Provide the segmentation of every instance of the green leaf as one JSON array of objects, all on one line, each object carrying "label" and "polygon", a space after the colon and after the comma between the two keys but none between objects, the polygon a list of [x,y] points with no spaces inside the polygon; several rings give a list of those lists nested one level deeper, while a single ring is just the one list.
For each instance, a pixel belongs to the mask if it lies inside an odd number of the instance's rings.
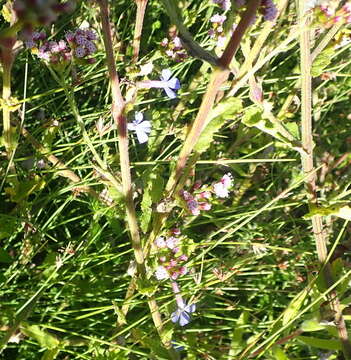
[{"label": "green leaf", "polygon": [[320,324],[318,320],[316,319],[310,319],[303,321],[303,322],[300,327],[301,330],[305,332],[312,332],[321,330],[325,329],[325,325]]},{"label": "green leaf", "polygon": [[143,178],[146,178],[144,187],[144,191],[143,198],[141,203],[141,207],[142,213],[140,217],[141,230],[145,233],[148,229],[152,214],[152,205],[160,201],[162,197],[164,186],[164,180],[162,175],[163,171],[163,167],[155,167],[143,173]]},{"label": "green leaf", "polygon": [[12,263],[13,259],[12,258],[5,250],[0,248],[0,263]]},{"label": "green leaf", "polygon": [[52,360],[56,359],[56,358],[60,351],[60,349],[56,348],[52,349],[50,349],[46,351],[45,352],[41,359],[42,360]]},{"label": "green leaf", "polygon": [[230,119],[237,113],[242,109],[242,104],[241,100],[233,97],[224,100],[220,103],[209,113],[207,125],[201,134],[199,139],[197,143],[193,149],[199,153],[205,152],[209,148],[213,141],[213,137],[218,130],[224,125],[226,121]]},{"label": "green leaf", "polygon": [[320,53],[314,61],[312,65],[311,71],[311,75],[314,77],[318,77],[319,76],[323,73],[325,68],[330,64],[333,56],[335,52],[333,48],[329,47]]},{"label": "green leaf", "polygon": [[33,179],[25,181],[20,182],[16,187],[11,187],[5,188],[5,192],[11,197],[11,201],[18,203],[22,202],[25,199],[31,194],[36,191],[43,189],[45,187],[46,183],[44,179],[36,175]]},{"label": "green leaf", "polygon": [[8,237],[16,232],[17,226],[18,228],[19,223],[18,219],[12,216],[9,216],[4,214],[0,214],[0,240],[4,238]]},{"label": "green leaf", "polygon": [[24,323],[23,322],[21,329],[22,332],[29,337],[33,338],[34,339],[39,343],[42,348],[46,348],[50,350],[57,348],[59,344],[59,340],[55,337],[47,332],[43,330],[37,325],[31,325]]},{"label": "green leaf", "polygon": [[285,325],[291,320],[296,317],[307,295],[307,290],[303,289],[300,293],[296,295],[287,308],[284,312],[282,322],[284,327],[284,325]]},{"label": "green leaf", "polygon": [[351,220],[351,210],[350,206],[343,204],[339,204],[341,205],[337,205],[326,207],[319,206],[319,207],[312,205],[310,207],[310,212],[305,215],[304,218],[307,219],[315,215],[328,216],[333,215],[331,216],[336,216],[342,218],[346,220]]},{"label": "green leaf", "polygon": [[245,312],[242,312],[237,322],[233,332],[232,337],[231,343],[230,345],[229,356],[235,356],[239,354],[243,349],[245,343],[243,340],[243,335],[245,334],[246,330],[244,326],[245,325],[247,324],[249,318],[249,314],[247,311],[243,311]]},{"label": "green leaf", "polygon": [[150,296],[153,295],[155,293],[158,287],[158,284],[153,283],[151,280],[138,278],[136,282],[137,288],[140,294]]},{"label": "green leaf", "polygon": [[274,347],[272,350],[273,355],[276,360],[289,360],[288,356],[285,353],[280,347]]},{"label": "green leaf", "polygon": [[341,344],[339,340],[332,340],[322,339],[311,337],[302,336],[298,336],[297,339],[310,346],[313,347],[326,350],[332,350],[336,351],[341,350]]}]

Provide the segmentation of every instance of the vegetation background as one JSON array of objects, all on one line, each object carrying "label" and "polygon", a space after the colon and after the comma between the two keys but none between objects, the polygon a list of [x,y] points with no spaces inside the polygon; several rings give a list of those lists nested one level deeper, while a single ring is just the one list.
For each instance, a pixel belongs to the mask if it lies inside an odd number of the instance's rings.
[{"label": "vegetation background", "polygon": [[[177,307],[170,281],[155,281],[155,252],[147,257],[143,283],[131,294],[133,252],[126,217],[117,130],[111,118],[111,94],[99,5],[97,1],[78,1],[74,11],[60,17],[46,29],[52,38],[63,38],[68,31],[87,24],[99,35],[93,64],[73,64],[65,80],[68,91],[55,80],[52,69],[24,46],[19,36],[11,77],[12,99],[11,117],[17,136],[16,151],[9,160],[3,137],[0,158],[0,329],[1,359],[216,359],[349,359],[347,339],[340,341],[343,321],[350,327],[350,212],[351,113],[350,96],[350,30],[345,22],[328,23],[312,6],[305,13],[296,1],[274,1],[280,12],[276,21],[265,21],[261,13],[245,34],[231,66],[233,72],[217,94],[215,109],[202,136],[183,183],[183,190],[190,191],[197,180],[210,187],[229,172],[235,179],[228,198],[211,200],[211,209],[194,217],[178,197],[161,233],[174,227],[180,228],[183,241],[188,247],[188,273],[179,279],[183,297],[197,306],[187,326],[172,323],[170,316]],[[152,62],[154,67],[149,79],[158,80],[162,70],[169,68],[182,84],[175,99],[169,99],[161,89],[140,89],[126,112],[129,124],[138,110],[153,124],[148,143],[139,144],[133,132],[128,133],[134,201],[143,245],[148,239],[161,207],[168,207],[163,191],[196,115],[213,72],[212,65],[194,56],[194,50],[178,62],[168,55],[161,44],[164,38],[172,39],[177,31],[162,1],[134,1],[109,1],[113,46],[122,94],[129,97],[141,67]],[[183,0],[177,2],[185,25],[199,45],[219,57],[224,50],[209,31],[219,27],[210,19],[216,14],[227,14],[223,32],[229,34],[233,23],[238,24],[245,11],[234,3],[228,12],[211,1]],[[147,3],[138,59],[133,58],[133,42],[137,10],[142,2]],[[306,149],[306,110],[311,95],[313,107],[313,145]],[[157,302],[164,329],[157,332],[149,307],[151,296]],[[305,56],[310,56],[310,49],[315,58],[311,69],[300,66]],[[6,2],[2,0],[1,30],[6,28]],[[78,122],[69,95],[74,95],[82,122]],[[322,241],[313,225],[319,218],[323,223]],[[305,33],[311,33],[310,48],[301,42]],[[315,167],[306,172],[306,159],[312,157]],[[310,94],[300,90],[309,82],[313,85]],[[337,1],[331,3],[337,12],[345,3]],[[324,257],[321,249],[325,244],[328,250]],[[7,105],[2,100],[3,114]]]}]

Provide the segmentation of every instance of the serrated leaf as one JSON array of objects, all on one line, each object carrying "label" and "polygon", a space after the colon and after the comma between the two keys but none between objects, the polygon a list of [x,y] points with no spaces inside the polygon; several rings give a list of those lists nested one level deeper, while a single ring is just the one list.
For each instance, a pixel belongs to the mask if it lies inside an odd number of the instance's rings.
[{"label": "serrated leaf", "polygon": [[330,47],[321,52],[314,61],[312,65],[311,71],[311,75],[314,77],[318,77],[319,76],[323,73],[325,68],[331,63],[332,59],[332,57],[335,51],[332,47]]},{"label": "serrated leaf", "polygon": [[296,317],[307,295],[307,291],[306,290],[302,290],[299,294],[298,293],[290,303],[285,311],[284,311],[282,320],[283,326],[285,325],[291,320]]},{"label": "serrated leaf", "polygon": [[313,347],[326,350],[332,350],[336,351],[341,350],[341,344],[339,340],[332,340],[322,339],[311,337],[302,336],[298,336],[297,339],[310,346]]},{"label": "serrated leaf", "polygon": [[350,206],[343,204],[341,205],[337,205],[328,207],[324,207],[320,206],[319,207],[311,205],[310,208],[311,206],[310,212],[303,216],[306,220],[307,219],[315,215],[326,216],[333,215],[331,216],[336,216],[342,218],[346,220],[351,220],[351,210]]},{"label": "serrated leaf", "polygon": [[213,141],[213,137],[218,130],[222,127],[227,120],[231,118],[242,109],[242,103],[240,99],[234,98],[228,98],[217,105],[209,114],[206,128],[202,132],[198,141],[194,148],[199,154],[205,151],[209,148]]},{"label": "serrated leaf", "polygon": [[57,348],[59,344],[59,340],[55,337],[47,332],[43,330],[37,325],[31,325],[24,323],[23,325],[22,323],[21,331],[26,335],[34,339],[39,343],[42,348],[53,349]]}]

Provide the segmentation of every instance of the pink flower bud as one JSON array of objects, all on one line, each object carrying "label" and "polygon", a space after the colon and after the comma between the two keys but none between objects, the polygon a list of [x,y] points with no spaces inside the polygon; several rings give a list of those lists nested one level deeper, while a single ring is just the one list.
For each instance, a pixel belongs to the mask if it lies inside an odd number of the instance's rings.
[{"label": "pink flower bud", "polygon": [[188,260],[188,256],[184,254],[183,254],[177,258],[179,259],[177,260],[183,261],[187,261]]},{"label": "pink flower bud", "polygon": [[183,266],[179,268],[179,272],[182,276],[183,275],[187,274],[188,271],[186,267],[184,266]]},{"label": "pink flower bud", "polygon": [[207,211],[211,209],[211,204],[210,204],[206,202],[200,202],[202,203],[198,203],[199,209],[202,210]]},{"label": "pink flower bud", "polygon": [[180,229],[178,228],[173,228],[171,231],[173,235],[180,235],[181,233]]}]

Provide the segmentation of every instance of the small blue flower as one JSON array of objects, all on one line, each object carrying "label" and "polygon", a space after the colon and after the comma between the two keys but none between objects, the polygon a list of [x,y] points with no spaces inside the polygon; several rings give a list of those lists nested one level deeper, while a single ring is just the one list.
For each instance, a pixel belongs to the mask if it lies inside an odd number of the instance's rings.
[{"label": "small blue flower", "polygon": [[172,90],[178,90],[180,87],[180,83],[178,79],[174,77],[175,78],[171,78],[172,72],[168,69],[164,69],[160,78],[161,80],[162,86],[166,93],[168,97],[172,99],[176,98],[176,93]]},{"label": "small blue flower", "polygon": [[182,306],[178,306],[177,310],[171,314],[171,319],[173,323],[175,323],[179,322],[180,327],[181,326],[185,326],[190,322],[191,318],[190,314],[194,312],[195,312],[196,308],[195,304],[186,305],[184,302]]},{"label": "small blue flower", "polygon": [[135,112],[135,119],[132,123],[128,123],[127,126],[128,130],[137,132],[136,133],[137,137],[140,144],[148,141],[148,135],[151,131],[151,125],[150,121],[143,121],[143,113],[139,112]]}]

